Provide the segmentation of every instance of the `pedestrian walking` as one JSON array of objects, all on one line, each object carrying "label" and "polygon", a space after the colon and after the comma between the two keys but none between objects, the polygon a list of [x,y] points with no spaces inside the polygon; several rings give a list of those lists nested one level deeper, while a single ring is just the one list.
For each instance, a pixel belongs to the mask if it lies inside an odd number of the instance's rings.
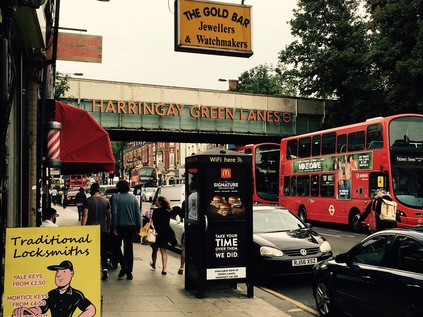
[{"label": "pedestrian walking", "polygon": [[101,236],[100,237],[100,252],[101,256],[102,278],[105,281],[108,277],[108,268],[107,251],[109,248],[110,235],[111,213],[111,206],[109,200],[105,198],[100,195],[100,185],[97,183],[93,183],[90,188],[90,192],[91,196],[86,201],[85,206],[83,210],[83,214],[82,218],[81,225],[100,225]]},{"label": "pedestrian walking", "polygon": [[[362,215],[357,219],[358,223],[363,222],[370,214],[369,226],[369,230],[373,232],[382,230],[395,228],[397,226],[396,219],[396,204],[390,196],[389,193],[382,189],[377,189],[374,194],[373,199],[367,206],[365,210]],[[382,209],[387,210],[392,207],[392,209],[389,213],[392,215],[390,219],[386,219],[386,217],[382,217]]]},{"label": "pedestrian walking", "polygon": [[156,205],[158,208],[154,209],[152,217],[152,221],[151,226],[155,229],[156,233],[156,242],[152,246],[152,257],[150,265],[154,270],[156,267],[157,255],[159,248],[161,253],[162,263],[162,274],[165,275],[167,274],[167,247],[169,243],[176,247],[177,242],[174,233],[170,225],[170,213],[171,209],[169,200],[163,196],[159,196],[156,201]]},{"label": "pedestrian walking", "polygon": [[75,203],[77,207],[78,213],[78,220],[81,221],[84,209],[86,206],[87,199],[84,188],[80,187],[78,192],[75,196]]},{"label": "pedestrian walking", "polygon": [[[129,194],[130,187],[128,182],[125,180],[119,180],[116,186],[118,189],[119,193],[114,195],[111,203],[112,205],[112,218],[111,229],[116,237],[114,251],[121,266],[121,269],[118,275],[119,278],[123,278],[126,274],[128,281],[133,279],[132,271],[133,269],[133,242],[134,238],[139,232],[141,228],[141,224],[140,207],[135,195]],[[121,247],[122,242],[123,240],[123,255]]]},{"label": "pedestrian walking", "polygon": [[54,186],[51,190],[51,200],[54,206],[55,205],[58,203],[57,200],[58,191],[57,190]]}]

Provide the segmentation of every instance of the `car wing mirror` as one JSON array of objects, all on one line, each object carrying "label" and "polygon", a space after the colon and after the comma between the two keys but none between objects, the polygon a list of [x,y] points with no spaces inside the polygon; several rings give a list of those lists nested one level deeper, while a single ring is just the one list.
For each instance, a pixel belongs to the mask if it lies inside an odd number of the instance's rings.
[{"label": "car wing mirror", "polygon": [[348,261],[348,253],[342,253],[335,256],[335,262],[338,263],[347,263]]}]

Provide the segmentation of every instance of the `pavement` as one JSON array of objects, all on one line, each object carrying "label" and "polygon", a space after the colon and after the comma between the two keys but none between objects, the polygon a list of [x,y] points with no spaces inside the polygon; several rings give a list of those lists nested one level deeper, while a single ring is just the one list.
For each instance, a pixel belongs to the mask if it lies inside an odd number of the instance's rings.
[{"label": "pavement", "polygon": [[[247,288],[245,284],[238,284],[236,288],[232,289],[227,286],[206,288],[205,297],[198,300],[196,290],[184,290],[184,275],[177,274],[180,262],[179,253],[168,250],[168,260],[167,275],[161,275],[161,257],[158,253],[157,267],[155,271],[150,267],[151,247],[140,243],[134,243],[134,259],[133,280],[117,279],[119,269],[109,269],[109,278],[101,283],[102,304],[101,302],[101,317],[185,317],[190,316],[213,317],[217,316],[222,317],[264,316],[269,317],[305,317],[316,316],[314,311],[310,312],[300,304],[286,297],[254,287],[254,298],[247,298]],[[58,226],[79,226],[76,206],[69,206],[64,209],[59,206],[53,206],[59,214],[57,221]]]}]

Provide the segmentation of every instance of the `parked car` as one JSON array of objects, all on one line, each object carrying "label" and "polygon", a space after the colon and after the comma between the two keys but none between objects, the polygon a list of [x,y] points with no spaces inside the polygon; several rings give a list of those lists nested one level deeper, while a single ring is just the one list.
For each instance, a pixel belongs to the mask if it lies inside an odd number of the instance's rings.
[{"label": "parked car", "polygon": [[323,237],[311,228],[311,225],[303,222],[286,208],[273,205],[253,205],[253,268],[256,276],[260,277],[293,274],[311,274],[313,265],[324,259],[329,259],[332,255],[332,251],[329,242]]},{"label": "parked car", "polygon": [[340,316],[342,312],[352,316],[364,317],[369,316],[402,316],[419,317],[423,316],[423,227],[412,227],[414,228],[382,230],[367,237],[348,251],[328,260],[320,261],[313,269],[313,292],[320,315],[325,317]]},{"label": "parked car", "polygon": [[66,196],[66,206],[75,205],[75,200],[76,194],[80,191],[77,189],[71,189],[73,190],[68,190]]},{"label": "parked car", "polygon": [[158,189],[155,187],[143,187],[141,191],[141,200],[144,201],[152,202],[156,191]]},{"label": "parked car", "polygon": [[111,194],[116,193],[118,192],[117,187],[114,185],[100,185],[100,195],[106,197],[106,198],[110,198]]},{"label": "parked car", "polygon": [[105,198],[109,199],[115,194],[119,192],[118,188],[116,187],[112,187],[107,189],[106,189],[103,195]]},{"label": "parked car", "polygon": [[[312,229],[310,225],[304,223],[292,213],[285,208],[272,205],[253,205],[253,268],[256,276],[260,277],[295,274],[311,274],[312,268],[318,261],[332,257],[331,247],[328,241]],[[184,224],[182,214],[184,211],[175,206],[171,213],[170,225],[174,232],[178,243],[177,248],[180,248],[181,242],[184,236]]]}]

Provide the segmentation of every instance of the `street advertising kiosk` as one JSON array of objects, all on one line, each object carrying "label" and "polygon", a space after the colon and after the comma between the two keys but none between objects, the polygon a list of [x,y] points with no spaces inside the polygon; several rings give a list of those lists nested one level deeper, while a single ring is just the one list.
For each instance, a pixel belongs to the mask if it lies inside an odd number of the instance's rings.
[{"label": "street advertising kiosk", "polygon": [[185,179],[186,183],[185,226],[186,265],[185,280],[185,290],[196,289],[198,298],[202,298],[207,286],[214,287],[221,285],[236,288],[237,283],[247,283],[247,297],[253,297],[252,252],[253,237],[252,232],[252,157],[248,155],[220,148],[216,148],[207,152],[186,158],[186,165]]}]

